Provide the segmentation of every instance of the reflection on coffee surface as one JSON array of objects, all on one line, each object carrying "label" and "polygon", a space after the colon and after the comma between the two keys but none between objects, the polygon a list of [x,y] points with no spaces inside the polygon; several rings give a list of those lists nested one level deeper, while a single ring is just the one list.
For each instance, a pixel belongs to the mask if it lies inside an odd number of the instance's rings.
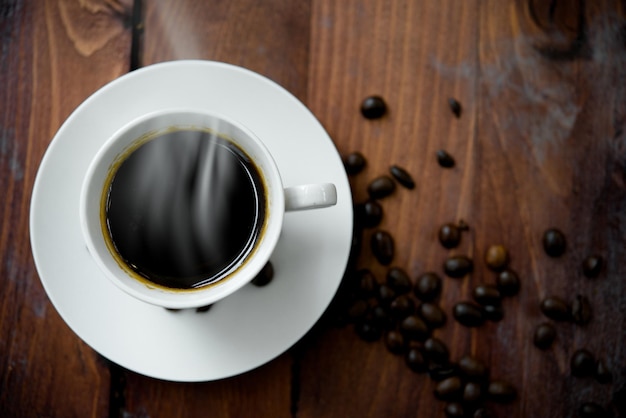
[{"label": "reflection on coffee surface", "polygon": [[163,133],[145,143],[132,152],[117,166],[107,191],[104,213],[110,242],[121,259],[129,268],[151,283],[174,289],[192,289],[215,282],[223,273],[246,258],[251,251],[263,227],[266,206],[263,182],[258,170],[248,156],[232,142],[207,131],[189,130],[176,130]]}]

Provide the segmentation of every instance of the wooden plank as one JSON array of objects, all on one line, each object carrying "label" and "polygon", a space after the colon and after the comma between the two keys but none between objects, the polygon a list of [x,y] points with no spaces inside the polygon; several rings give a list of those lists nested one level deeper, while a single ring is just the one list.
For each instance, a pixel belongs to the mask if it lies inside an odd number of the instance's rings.
[{"label": "wooden plank", "polygon": [[[623,12],[616,2],[560,2],[553,17],[540,15],[539,19],[552,24],[547,30],[534,22],[526,2],[435,1],[337,2],[320,0],[313,3],[308,105],[324,124],[343,154],[358,150],[368,158],[366,170],[351,180],[356,201],[367,199],[366,184],[395,163],[407,169],[417,181],[416,191],[400,189],[381,202],[385,213],[381,227],[395,237],[396,253],[393,264],[405,269],[414,278],[427,270],[442,273],[442,263],[449,254],[466,254],[475,260],[474,274],[462,280],[445,279],[440,304],[448,314],[448,325],[433,334],[448,344],[453,362],[470,353],[489,365],[492,377],[515,383],[520,395],[512,405],[490,407],[500,416],[572,417],[580,401],[592,401],[611,407],[611,396],[624,387],[626,290],[622,279],[626,254],[624,250],[623,111]],[[443,416],[444,403],[433,398],[434,384],[427,376],[408,371],[401,358],[388,353],[381,341],[369,345],[359,340],[351,330],[321,327],[302,350],[298,417],[338,416],[365,417]],[[458,300],[469,300],[474,285],[496,280],[482,259],[488,245],[503,243],[511,253],[511,266],[523,278],[521,295],[504,301],[505,320],[473,329],[464,328],[452,319],[452,307]],[[534,326],[545,319],[539,311],[539,300],[552,292],[571,301],[578,292],[590,297],[595,317],[586,328],[557,323],[558,341],[545,353],[531,345]],[[615,383],[608,386],[570,376],[569,358],[576,348],[587,348],[613,367]],[[591,55],[548,59],[534,46],[548,42],[556,43],[548,52],[571,46],[576,39],[580,13],[586,18]],[[471,226],[457,250],[446,250],[437,241],[438,226],[463,219]],[[558,260],[547,257],[541,245],[542,233],[549,227],[559,227],[568,237],[568,252]],[[386,98],[390,112],[380,120],[367,121],[358,113],[361,100],[372,93]],[[580,265],[585,256],[598,251],[606,260],[606,272],[594,282],[582,277]],[[370,232],[366,230],[363,250],[357,266],[370,268],[382,283],[387,270],[375,261],[368,246]],[[457,160],[456,168],[446,170],[439,167],[434,156],[437,149],[447,149]],[[464,106],[460,120],[455,118],[448,107],[447,98],[456,97]]]},{"label": "wooden plank", "polygon": [[[192,0],[175,2],[155,1],[145,3],[141,63],[145,65],[173,59],[205,59],[223,61],[249,68],[272,79],[286,88],[302,100],[306,98],[308,62],[309,28],[309,3],[284,0],[261,2],[250,0],[197,2]],[[291,399],[291,356],[286,354],[268,364],[246,374],[214,382],[195,384],[185,384],[159,381],[132,373],[125,373],[124,407],[123,412],[131,415],[157,417],[224,416],[290,417]]]},{"label": "wooden plank", "polygon": [[61,123],[78,104],[99,87],[126,71],[130,41],[124,22],[127,8],[124,4],[94,1],[86,3],[67,1],[54,2],[10,1],[0,4],[0,161],[0,188],[5,203],[0,206],[0,289],[0,415],[4,417],[33,416],[104,416],[108,415],[109,385],[108,365],[65,326],[47,298],[36,273],[30,250],[28,230],[29,202],[35,175],[45,149]]}]

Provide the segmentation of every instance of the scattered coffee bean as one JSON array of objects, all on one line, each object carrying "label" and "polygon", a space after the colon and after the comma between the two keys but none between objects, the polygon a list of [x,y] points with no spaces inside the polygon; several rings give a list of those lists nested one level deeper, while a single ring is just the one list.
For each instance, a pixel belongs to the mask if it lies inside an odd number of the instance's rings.
[{"label": "scattered coffee bean", "polygon": [[584,275],[589,278],[593,278],[598,277],[602,269],[603,262],[603,258],[598,255],[591,255],[586,257],[582,264],[582,267]]},{"label": "scattered coffee bean", "polygon": [[626,383],[622,379],[622,383],[614,389],[611,398],[611,404],[615,411],[617,415],[617,417],[621,418],[626,417]]},{"label": "scattered coffee bean", "polygon": [[207,312],[213,307],[213,304],[209,304],[201,307],[196,308],[196,312],[198,313],[202,313]]},{"label": "scattered coffee bean", "polygon": [[510,403],[516,398],[517,394],[516,389],[509,383],[502,381],[491,381],[488,386],[487,393],[489,397],[493,402],[500,403]]},{"label": "scattered coffee bean", "polygon": [[274,275],[274,269],[272,263],[268,261],[265,265],[261,270],[251,282],[254,286],[261,287],[268,285],[273,279]]},{"label": "scattered coffee bean", "polygon": [[471,259],[466,256],[460,256],[453,256],[448,258],[444,263],[444,271],[449,277],[454,278],[461,278],[473,271],[473,263]]},{"label": "scattered coffee bean", "polygon": [[396,294],[394,290],[389,286],[385,284],[381,284],[378,288],[377,298],[380,303],[383,307],[389,307],[392,301],[396,298]]},{"label": "scattered coffee bean", "polygon": [[592,314],[590,302],[586,297],[578,294],[571,304],[571,315],[572,321],[578,325],[584,326],[590,322]]},{"label": "scattered coffee bean", "polygon": [[405,341],[403,336],[400,332],[392,330],[387,333],[385,337],[385,343],[388,351],[394,354],[402,354],[405,349]]},{"label": "scattered coffee bean", "polygon": [[482,399],[483,393],[481,384],[474,382],[467,382],[464,387],[462,397],[463,401],[470,404],[476,404]]},{"label": "scattered coffee bean", "polygon": [[435,390],[435,395],[438,399],[443,400],[454,400],[460,398],[461,392],[463,388],[461,379],[457,376],[453,376],[445,379],[441,381],[436,385]]},{"label": "scattered coffee bean", "polygon": [[375,199],[381,199],[388,196],[394,192],[396,187],[395,182],[388,176],[384,175],[376,178],[369,183],[367,190],[370,198]]},{"label": "scattered coffee bean", "polygon": [[365,298],[374,296],[378,289],[378,284],[377,280],[373,274],[369,269],[363,269],[356,272],[356,289],[359,295]]},{"label": "scattered coffee bean", "polygon": [[353,175],[357,174],[363,170],[366,165],[366,160],[364,156],[359,152],[352,152],[343,159],[343,163],[346,171],[348,175]]},{"label": "scattered coffee bean", "polygon": [[410,174],[403,168],[396,165],[390,166],[390,172],[393,177],[400,184],[406,188],[411,190],[415,188],[415,183]]},{"label": "scattered coffee bean", "polygon": [[509,256],[508,252],[504,246],[500,245],[491,245],[487,250],[485,254],[485,260],[486,264],[491,270],[496,271],[500,271],[504,269],[507,265],[509,261]]},{"label": "scattered coffee bean", "polygon": [[478,381],[482,381],[487,379],[488,375],[488,370],[484,363],[472,356],[467,355],[459,359],[458,366],[463,375],[469,380]]},{"label": "scattered coffee bean", "polygon": [[476,286],[473,290],[472,294],[475,301],[482,305],[499,305],[501,302],[501,295],[499,291],[496,286],[489,284],[481,284]]},{"label": "scattered coffee bean", "polygon": [[456,224],[448,223],[441,226],[439,230],[438,235],[439,240],[443,247],[449,249],[457,247],[459,245],[461,238],[461,231]]},{"label": "scattered coffee bean", "polygon": [[370,228],[378,226],[381,222],[383,217],[383,209],[379,202],[371,199],[355,206],[355,224],[363,228]]},{"label": "scattered coffee bean", "polygon": [[415,348],[409,348],[405,356],[405,361],[409,369],[417,373],[424,373],[427,369],[427,364],[422,353],[419,349],[414,347]]},{"label": "scattered coffee bean", "polygon": [[358,322],[355,326],[355,330],[357,334],[361,339],[365,341],[372,342],[380,339],[382,332],[380,327],[369,321],[365,320]]},{"label": "scattered coffee bean", "polygon": [[406,339],[410,340],[419,341],[423,341],[427,339],[430,334],[430,330],[422,319],[415,315],[410,315],[405,317],[400,324],[399,329]]},{"label": "scattered coffee bean", "polygon": [[465,412],[464,408],[462,404],[458,402],[449,402],[451,403],[447,403],[445,407],[444,412],[447,418],[464,418],[465,416]]},{"label": "scattered coffee bean", "polygon": [[547,317],[556,321],[566,321],[570,319],[570,309],[567,303],[558,297],[551,296],[545,298],[541,301],[540,308],[543,314]]},{"label": "scattered coffee bean", "polygon": [[392,237],[388,232],[379,230],[374,233],[371,238],[371,246],[372,252],[380,264],[385,265],[389,265],[393,259],[395,251],[394,245],[394,241]]},{"label": "scattered coffee bean", "polygon": [[444,342],[434,337],[432,337],[427,339],[424,343],[424,353],[428,359],[435,363],[444,364],[448,362],[449,356],[449,351],[447,347]]},{"label": "scattered coffee bean", "polygon": [[447,151],[443,150],[438,150],[436,154],[439,165],[444,168],[451,168],[455,166],[455,161],[454,159]]},{"label": "scattered coffee bean", "polygon": [[559,230],[555,228],[552,228],[545,231],[543,238],[543,246],[546,254],[552,257],[559,257],[565,252],[566,248],[566,242],[565,235]]},{"label": "scattered coffee bean", "polygon": [[505,270],[500,272],[496,278],[496,285],[502,296],[512,296],[516,295],[519,291],[520,287],[520,281],[518,275],[514,271],[510,270]]},{"label": "scattered coffee bean", "polygon": [[457,376],[459,373],[458,368],[453,364],[445,362],[441,363],[435,362],[429,364],[428,371],[429,376],[434,382],[439,382],[453,376]]},{"label": "scattered coffee bean", "polygon": [[406,317],[415,313],[415,302],[409,296],[405,295],[400,295],[393,300],[390,304],[389,308],[390,314],[394,317],[398,319],[402,319]]},{"label": "scattered coffee bean", "polygon": [[608,368],[603,360],[598,360],[597,365],[596,363],[595,377],[598,382],[602,384],[607,384],[611,383],[613,379],[611,371]]},{"label": "scattered coffee bean", "polygon": [[482,407],[475,410],[473,415],[471,416],[474,418],[493,418],[494,416],[489,410],[483,407]]},{"label": "scattered coffee bean", "polygon": [[552,324],[548,323],[543,323],[538,325],[535,329],[533,338],[533,342],[536,347],[543,350],[548,349],[553,343],[556,337],[556,329]]},{"label": "scattered coffee bean", "polygon": [[504,313],[503,309],[501,305],[483,305],[483,313],[486,320],[493,322],[497,322],[501,321],[504,317]]},{"label": "scattered coffee bean", "polygon": [[421,300],[426,302],[431,301],[438,297],[441,291],[442,284],[439,275],[433,272],[427,272],[418,277],[414,287],[414,294]]},{"label": "scattered coffee bean", "polygon": [[588,350],[584,349],[577,349],[573,354],[570,361],[571,374],[576,377],[587,377],[593,375],[595,371],[596,365],[595,360],[593,356]]},{"label": "scattered coffee bean", "polygon": [[398,294],[403,294],[407,293],[411,290],[412,286],[411,280],[408,274],[402,269],[398,267],[393,267],[387,271],[387,284]]},{"label": "scattered coffee bean", "polygon": [[353,321],[358,320],[364,317],[367,313],[369,309],[369,306],[367,302],[363,300],[355,300],[348,309],[347,314],[348,318]]},{"label": "scattered coffee bean", "polygon": [[580,405],[578,409],[578,418],[607,418],[610,416],[605,409],[600,405],[596,403],[592,402],[587,402]]},{"label": "scattered coffee bean", "polygon": [[462,110],[461,105],[455,98],[449,98],[448,101],[449,106],[453,114],[458,118],[460,118]]},{"label": "scattered coffee bean", "polygon": [[455,304],[453,308],[453,315],[456,320],[463,325],[469,327],[477,327],[483,324],[485,319],[482,311],[480,307],[470,302],[460,302]]},{"label": "scattered coffee bean", "polygon": [[379,305],[376,306],[371,309],[371,322],[381,329],[385,330],[386,329],[390,329],[394,326],[393,319],[386,309]]},{"label": "scattered coffee bean", "polygon": [[381,118],[385,114],[387,110],[387,106],[385,102],[381,96],[372,96],[366,97],[363,101],[361,105],[361,112],[364,117],[368,119],[374,119]]},{"label": "scattered coffee bean", "polygon": [[418,308],[418,312],[421,317],[427,324],[431,328],[440,328],[446,323],[447,317],[444,311],[437,305],[430,303],[422,303]]}]

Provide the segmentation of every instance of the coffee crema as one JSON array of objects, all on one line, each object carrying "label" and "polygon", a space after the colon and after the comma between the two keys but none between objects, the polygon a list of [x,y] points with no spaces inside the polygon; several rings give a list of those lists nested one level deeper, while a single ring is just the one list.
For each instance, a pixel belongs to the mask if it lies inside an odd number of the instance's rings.
[{"label": "coffee crema", "polygon": [[234,267],[244,262],[254,249],[262,233],[267,209],[267,200],[264,182],[259,170],[245,152],[233,142],[210,131],[189,129],[172,129],[145,140],[114,164],[105,187],[102,208],[103,227],[108,246],[120,265],[132,275],[148,284],[175,290],[190,290],[215,283]]}]

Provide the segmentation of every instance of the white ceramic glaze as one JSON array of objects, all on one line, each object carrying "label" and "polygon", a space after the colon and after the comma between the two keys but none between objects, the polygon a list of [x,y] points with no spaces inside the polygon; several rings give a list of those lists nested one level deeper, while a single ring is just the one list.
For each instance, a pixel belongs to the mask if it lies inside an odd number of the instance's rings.
[{"label": "white ceramic glaze", "polygon": [[[37,269],[48,296],[64,320],[79,337],[105,357],[135,372],[162,379],[178,381],[208,381],[239,374],[264,364],[282,353],[303,336],[319,318],[334,296],[346,266],[352,237],[352,206],[349,184],[336,148],[320,124],[305,106],[276,83],[248,70],[222,63],[203,61],[175,61],[155,65],[130,73],[103,87],[77,108],[58,131],[42,160],[32,195],[30,225],[32,249]],[[140,116],[170,108],[185,108],[218,113],[239,121],[263,139],[275,160],[286,188],[309,183],[333,183],[336,187],[338,204],[323,210],[293,212],[285,215],[282,232],[271,259],[275,269],[274,281],[264,289],[248,285],[215,304],[208,313],[196,313],[194,309],[173,312],[137,300],[119,289],[106,278],[91,257],[83,240],[79,219],[79,206],[81,186],[90,162],[106,140],[120,128]]]}]

